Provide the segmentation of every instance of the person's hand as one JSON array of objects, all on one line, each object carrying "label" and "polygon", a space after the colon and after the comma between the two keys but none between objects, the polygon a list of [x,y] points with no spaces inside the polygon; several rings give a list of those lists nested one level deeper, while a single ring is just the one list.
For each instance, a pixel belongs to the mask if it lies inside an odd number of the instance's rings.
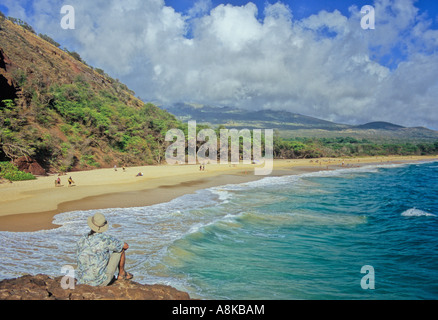
[{"label": "person's hand", "polygon": [[126,243],[124,243],[123,250],[127,250],[129,247],[130,246]]}]

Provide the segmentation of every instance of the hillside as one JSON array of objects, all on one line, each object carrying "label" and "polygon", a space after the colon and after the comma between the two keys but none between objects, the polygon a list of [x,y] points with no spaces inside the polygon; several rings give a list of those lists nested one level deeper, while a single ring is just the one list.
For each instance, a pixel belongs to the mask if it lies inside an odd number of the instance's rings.
[{"label": "hillside", "polygon": [[405,128],[405,127],[398,125],[386,122],[372,122],[361,125],[355,127],[358,129],[363,129],[367,130],[367,129],[386,130],[396,130]]},{"label": "hillside", "polygon": [[134,93],[119,81],[105,74],[103,70],[95,69],[85,64],[77,53],[60,49],[58,44],[45,35],[37,36],[31,27],[21,21],[11,21],[0,14],[0,161],[14,160],[24,157],[33,159],[47,171],[56,172],[119,165],[157,164],[162,161],[166,145],[164,141],[165,133],[171,128],[176,128],[182,125],[174,116],[152,104],[146,104],[134,96]]},{"label": "hillside", "polygon": [[179,103],[171,106],[164,106],[163,108],[175,115],[181,121],[195,120],[203,124],[214,126],[223,125],[228,128],[234,128],[238,129],[245,128],[252,129],[256,128],[265,129],[275,129],[278,136],[285,139],[298,138],[322,138],[353,137],[357,139],[366,139],[379,142],[401,141],[418,142],[434,142],[438,140],[438,131],[431,130],[426,128],[420,127],[407,128],[399,125],[386,122],[372,122],[358,126],[345,124],[340,124],[286,111],[270,110],[260,110],[256,111],[239,109],[231,107],[218,107],[183,103]]},{"label": "hillside", "polygon": [[163,108],[175,115],[181,120],[187,121],[192,119],[196,121],[214,126],[219,125],[223,125],[227,127],[255,129],[273,128],[281,130],[316,129],[333,130],[342,130],[350,127],[347,125],[339,124],[307,116],[285,111],[265,110],[250,111],[231,107],[218,107],[203,105],[198,105],[182,103],[178,103],[171,106],[164,106]]}]

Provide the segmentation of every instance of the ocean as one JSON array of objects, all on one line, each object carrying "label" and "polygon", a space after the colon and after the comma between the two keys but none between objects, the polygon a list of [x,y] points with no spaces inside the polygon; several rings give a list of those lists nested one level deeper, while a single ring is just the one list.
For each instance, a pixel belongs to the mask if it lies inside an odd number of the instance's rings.
[{"label": "ocean", "polygon": [[[320,299],[438,299],[438,161],[412,164],[375,165],[278,177],[266,177],[256,181],[210,188],[177,198],[169,202],[145,207],[98,210],[104,213],[111,226],[107,232],[130,244],[127,254],[127,270],[134,274],[134,281],[146,284],[163,283],[188,292],[192,297],[204,299],[263,300]],[[1,258],[0,279],[40,273],[56,276],[64,275],[61,270],[64,265],[75,265],[75,253],[76,243],[80,236],[88,232],[86,218],[94,214],[96,210],[61,213],[53,221],[61,226],[57,229],[27,233],[0,232]]]}]

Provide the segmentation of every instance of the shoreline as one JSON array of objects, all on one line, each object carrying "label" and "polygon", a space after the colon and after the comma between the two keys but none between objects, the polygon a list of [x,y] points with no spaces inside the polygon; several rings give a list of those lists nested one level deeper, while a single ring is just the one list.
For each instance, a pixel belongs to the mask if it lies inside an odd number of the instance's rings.
[{"label": "shoreline", "polygon": [[[238,184],[257,180],[271,176],[294,175],[309,172],[344,169],[370,165],[405,163],[438,160],[437,156],[384,156],[386,157],[337,158],[274,160],[273,172],[266,176],[256,176],[253,171],[256,165],[227,165],[221,164],[207,165],[205,171],[199,171],[199,165],[180,165],[174,166],[164,165],[126,168],[126,172],[121,169],[97,169],[89,171],[72,172],[59,177],[64,184],[71,175],[75,182],[75,186],[54,187],[54,181],[58,176],[39,177],[35,180],[1,184],[0,189],[0,231],[19,232],[31,232],[56,228],[60,226],[52,224],[54,215],[64,212],[83,210],[136,207],[147,206],[170,201],[185,194],[194,193],[198,190],[229,184]],[[134,176],[139,172],[143,172],[145,176],[139,177]]]}]

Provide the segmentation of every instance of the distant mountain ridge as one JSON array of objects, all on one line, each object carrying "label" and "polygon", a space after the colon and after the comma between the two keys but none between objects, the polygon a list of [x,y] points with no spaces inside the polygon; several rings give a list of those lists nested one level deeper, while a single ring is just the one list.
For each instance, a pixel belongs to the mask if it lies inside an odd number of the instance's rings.
[{"label": "distant mountain ridge", "polygon": [[201,123],[208,123],[214,125],[223,125],[237,127],[246,126],[248,128],[266,128],[265,124],[269,123],[280,129],[307,129],[312,128],[330,130],[337,130],[349,128],[350,126],[319,119],[312,117],[286,111],[272,110],[262,110],[252,111],[235,108],[227,106],[223,107],[217,107],[205,105],[198,105],[183,103],[177,103],[170,106],[163,106],[164,109],[173,114],[182,121],[187,120],[195,120]]},{"label": "distant mountain ridge", "polygon": [[213,126],[223,125],[228,128],[243,128],[254,129],[256,128],[265,129],[269,128],[276,129],[280,132],[282,137],[313,136],[317,137],[336,136],[353,136],[371,138],[393,139],[400,140],[434,140],[438,139],[438,131],[433,130],[422,127],[407,128],[400,125],[387,122],[379,121],[358,125],[341,124],[287,111],[275,110],[259,110],[255,111],[240,109],[228,106],[222,107],[218,107],[206,105],[185,103],[177,103],[169,106],[161,106],[182,121],[196,120],[198,123],[207,124]]},{"label": "distant mountain ridge", "polygon": [[387,122],[377,121],[379,122],[372,122],[361,125],[356,126],[356,128],[361,129],[368,129],[387,130],[396,130],[405,128],[407,128],[402,126]]}]

